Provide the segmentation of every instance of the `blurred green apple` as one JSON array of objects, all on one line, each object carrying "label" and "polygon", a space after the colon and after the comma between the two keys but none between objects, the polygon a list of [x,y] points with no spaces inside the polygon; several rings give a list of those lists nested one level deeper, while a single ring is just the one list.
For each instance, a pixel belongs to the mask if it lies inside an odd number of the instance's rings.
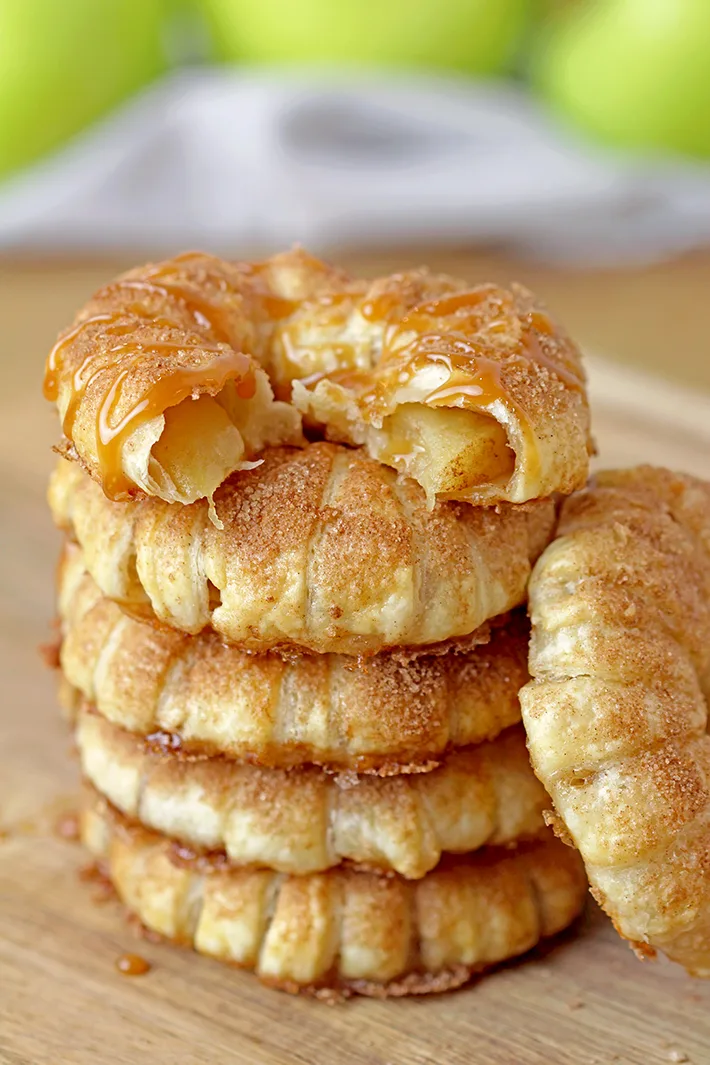
[{"label": "blurred green apple", "polygon": [[55,148],[161,72],[166,67],[162,43],[164,0],[0,0],[0,174],[16,169]]},{"label": "blurred green apple", "polygon": [[710,156],[710,0],[589,0],[552,26],[541,46],[535,66],[537,77],[550,101],[572,119],[611,143],[639,150],[663,150],[697,156]]},{"label": "blurred green apple", "polygon": [[442,68],[480,74],[494,74],[510,66],[536,0],[202,0],[212,24],[217,48],[223,58],[267,62],[292,62]]}]

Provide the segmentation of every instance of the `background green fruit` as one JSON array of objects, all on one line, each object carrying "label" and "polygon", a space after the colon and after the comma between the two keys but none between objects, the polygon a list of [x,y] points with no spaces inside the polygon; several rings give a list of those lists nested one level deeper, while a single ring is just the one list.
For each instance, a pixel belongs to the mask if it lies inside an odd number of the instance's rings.
[{"label": "background green fruit", "polygon": [[213,28],[217,49],[223,58],[269,61],[411,66],[451,69],[489,75],[509,67],[535,4],[532,0],[202,0]]},{"label": "background green fruit", "polygon": [[164,70],[163,35],[164,0],[0,0],[0,175],[32,161],[62,143]]},{"label": "background green fruit", "polygon": [[659,149],[699,156],[710,156],[710,0],[589,0],[552,27],[541,48],[536,65],[536,75],[550,101],[569,117],[613,144],[638,149]]}]

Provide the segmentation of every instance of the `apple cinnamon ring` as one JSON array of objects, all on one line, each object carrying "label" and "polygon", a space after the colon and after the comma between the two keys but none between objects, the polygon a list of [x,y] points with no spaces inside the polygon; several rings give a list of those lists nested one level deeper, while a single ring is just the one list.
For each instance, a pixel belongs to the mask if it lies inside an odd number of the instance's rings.
[{"label": "apple cinnamon ring", "polygon": [[530,766],[520,725],[492,742],[452,752],[437,770],[387,778],[353,775],[337,777],[313,766],[284,770],[246,765],[218,758],[185,759],[175,752],[151,749],[142,738],[113,725],[98,715],[84,710],[77,715],[74,731],[83,776],[120,812],[199,854],[221,854],[230,865],[261,868],[298,875],[328,870],[345,861],[386,873],[393,871],[409,879],[419,879],[436,866],[444,853],[463,854],[487,845],[509,846],[547,833],[542,813],[549,800]]},{"label": "apple cinnamon ring", "polygon": [[341,867],[324,873],[293,877],[266,871],[216,868],[207,873],[200,863],[179,862],[170,841],[112,813],[101,800],[88,798],[82,820],[82,840],[106,869],[122,902],[145,926],[171,940],[230,964],[251,969],[267,984],[292,992],[386,995],[423,994],[458,987],[474,973],[530,950],[541,939],[565,929],[583,908],[587,882],[577,854],[551,837],[507,851],[488,847],[474,855],[449,859],[418,882]]},{"label": "apple cinnamon ring", "polygon": [[506,504],[491,510],[443,502],[428,510],[422,488],[358,452],[323,442],[296,449],[271,449],[257,468],[234,475],[214,495],[219,527],[209,521],[207,501],[179,508],[149,497],[129,503],[113,503],[78,466],[61,460],[51,480],[49,501],[56,523],[79,541],[86,566],[104,595],[131,611],[193,635],[210,627],[226,641],[253,652],[292,648],[321,653],[371,654],[395,647],[421,647],[473,633],[484,622],[524,602],[531,566],[553,533],[554,504],[543,500],[521,508]]},{"label": "apple cinnamon ring", "polygon": [[505,290],[416,271],[369,282],[356,280],[297,249],[259,263],[231,263],[197,251],[131,271],[99,290],[55,344],[47,363],[44,394],[56,404],[62,421],[66,457],[78,460],[113,500],[145,493],[172,502],[188,503],[211,495],[232,472],[249,467],[267,446],[302,443],[301,416],[321,435],[347,444],[365,446],[371,456],[420,482],[429,500],[451,498],[475,503],[522,502],[581,487],[588,468],[589,418],[583,369],[576,347],[523,289]]},{"label": "apple cinnamon ring", "polygon": [[572,839],[582,854],[594,893],[620,932],[645,954],[660,950],[695,974],[710,977],[710,740],[707,729],[710,664],[710,483],[649,466],[597,475],[587,490],[569,499],[563,506],[557,538],[538,560],[529,590],[532,627],[530,670],[534,679],[521,691],[522,710],[534,769],[553,800],[560,829]]},{"label": "apple cinnamon ring", "polygon": [[503,624],[479,631],[480,645],[408,659],[392,652],[364,660],[336,655],[279,656],[246,654],[209,634],[194,637],[135,621],[104,597],[84,568],[79,548],[68,544],[59,567],[58,594],[62,636],[60,660],[65,680],[62,690],[66,710],[72,716],[83,700],[110,722],[149,740],[154,746],[190,756],[209,754],[280,768],[312,763],[337,771],[375,772],[387,775],[430,768],[451,749],[488,741],[520,720],[518,690],[527,680],[528,620],[514,614]]}]

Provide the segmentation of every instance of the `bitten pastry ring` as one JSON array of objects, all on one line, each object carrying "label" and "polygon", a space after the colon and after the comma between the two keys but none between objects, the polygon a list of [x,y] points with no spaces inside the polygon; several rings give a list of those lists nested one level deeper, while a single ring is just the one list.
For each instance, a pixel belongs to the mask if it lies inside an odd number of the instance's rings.
[{"label": "bitten pastry ring", "polygon": [[251,651],[292,648],[322,653],[372,654],[392,647],[428,645],[474,632],[483,622],[524,602],[531,566],[553,534],[554,505],[550,500],[492,509],[442,502],[429,511],[420,487],[359,452],[326,443],[313,443],[302,449],[270,449],[258,469],[237,473],[214,494],[220,529],[210,522],[205,500],[184,508],[150,498],[128,503],[113,503],[78,466],[61,460],[51,479],[49,498],[55,521],[79,541],[87,568],[105,595],[132,611],[193,635],[211,626],[224,640]]},{"label": "bitten pastry ring", "polygon": [[455,498],[475,503],[522,502],[579,487],[587,476],[590,418],[581,359],[574,345],[523,289],[476,285],[419,270],[369,282],[354,279],[296,249],[259,263],[229,262],[196,251],[133,270],[100,289],[58,340],[48,359],[44,392],[61,413],[66,455],[81,462],[112,499],[125,499],[142,491],[170,502],[188,503],[211,494],[231,472],[248,467],[266,446],[301,443],[301,413],[331,439],[366,446],[373,457],[411,476],[425,488],[428,498]]},{"label": "bitten pastry ring", "polygon": [[[293,311],[294,302],[279,297],[267,275],[253,264],[234,264],[200,253],[188,253],[171,260],[134,269],[99,290],[77,316],[73,326],[61,334],[48,358],[44,389],[46,398],[56,403],[62,422],[67,456],[78,460],[112,499],[124,499],[142,492],[173,502],[188,503],[211,494],[231,472],[248,467],[266,445],[302,442],[300,414],[289,404],[275,400],[269,379],[257,359],[274,320]],[[307,294],[315,294],[340,275],[320,264],[303,276]],[[293,268],[286,262],[287,278]]]},{"label": "bitten pastry ring", "polygon": [[294,874],[321,872],[346,861],[385,872],[394,871],[409,879],[420,878],[436,866],[443,853],[463,854],[487,845],[508,846],[546,832],[542,813],[549,800],[530,767],[522,728],[517,727],[491,743],[451,753],[440,768],[427,773],[389,777],[335,777],[314,766],[290,770],[267,769],[215,758],[188,761],[175,753],[150,750],[142,739],[113,725],[93,712],[79,712],[74,729],[82,772],[87,780],[123,814],[199,853],[224,852],[228,863]]},{"label": "bitten pastry ring", "polygon": [[[585,374],[577,348],[524,288],[513,285],[510,291],[491,284],[474,285],[421,270],[380,279],[362,292],[346,292],[336,299],[312,301],[277,327],[270,376],[277,382],[285,370],[293,384],[293,399],[308,421],[322,427],[328,439],[364,446],[370,455],[415,479],[424,489],[428,499],[458,499],[481,506],[503,501],[523,502],[559,492],[568,493],[584,484],[591,447]],[[341,352],[335,364],[318,360],[318,353]]]},{"label": "bitten pastry ring", "polygon": [[661,950],[695,974],[710,977],[710,739],[707,728],[710,669],[710,484],[661,469],[643,468],[599,474],[588,489],[564,503],[558,536],[538,562],[529,588],[532,629],[530,668],[534,679],[520,693],[533,767],[554,801],[559,827],[581,850],[594,893],[621,933],[645,953]]},{"label": "bitten pastry ring", "polygon": [[520,720],[518,690],[528,680],[527,659],[529,624],[519,613],[480,635],[491,641],[463,650],[401,659],[397,653],[378,655],[365,661],[337,655],[283,657],[245,654],[210,634],[193,637],[141,623],[125,615],[117,605],[102,597],[91,577],[86,573],[79,547],[68,544],[59,567],[58,596],[62,633],[60,660],[64,676],[63,701],[70,712],[81,697],[113,723],[149,738],[155,745],[189,754],[218,754],[267,766],[286,768],[310,762],[338,770],[375,771],[385,775],[429,766],[450,749],[486,741]]},{"label": "bitten pastry ring", "polygon": [[418,882],[343,868],[303,877],[287,877],[273,872],[217,869],[211,873],[190,864],[175,865],[172,845],[159,835],[115,819],[98,800],[83,811],[82,840],[105,867],[122,901],[147,927],[176,942],[230,964],[254,970],[263,982],[290,991],[357,993],[379,996],[431,993],[457,987],[479,971],[530,950],[539,940],[565,929],[582,909],[587,884],[577,854],[551,837],[507,852],[488,848],[471,857],[450,859]]}]

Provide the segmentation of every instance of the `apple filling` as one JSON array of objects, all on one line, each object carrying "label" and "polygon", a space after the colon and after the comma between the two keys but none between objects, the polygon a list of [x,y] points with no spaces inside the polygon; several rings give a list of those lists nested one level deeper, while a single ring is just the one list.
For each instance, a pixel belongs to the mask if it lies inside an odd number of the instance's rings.
[{"label": "apple filling", "polygon": [[515,456],[509,445],[506,430],[489,415],[463,409],[426,407],[421,404],[404,404],[383,420],[382,430],[370,429],[367,433],[367,448],[373,457],[409,475],[423,487],[430,501],[438,497],[468,500],[474,490],[484,484],[507,483],[514,472]]},{"label": "apple filling", "polygon": [[300,415],[292,406],[275,400],[266,375],[257,373],[255,394],[247,399],[241,398],[231,380],[216,396],[202,395],[184,400],[138,428],[124,443],[122,459],[123,472],[139,487],[170,502],[188,504],[204,497],[211,500],[216,490],[232,472],[255,466],[254,458],[266,447],[302,443]]},{"label": "apple filling", "polygon": [[366,421],[355,397],[336,383],[324,380],[311,392],[299,382],[294,382],[293,399],[306,418],[325,428],[328,438],[337,442],[364,446],[372,457],[410,476],[421,485],[432,505],[437,497],[479,502],[478,490],[485,486],[505,486],[514,474],[516,457],[504,427],[489,414],[460,408],[429,407],[422,403],[413,402],[401,404],[376,427]]}]

